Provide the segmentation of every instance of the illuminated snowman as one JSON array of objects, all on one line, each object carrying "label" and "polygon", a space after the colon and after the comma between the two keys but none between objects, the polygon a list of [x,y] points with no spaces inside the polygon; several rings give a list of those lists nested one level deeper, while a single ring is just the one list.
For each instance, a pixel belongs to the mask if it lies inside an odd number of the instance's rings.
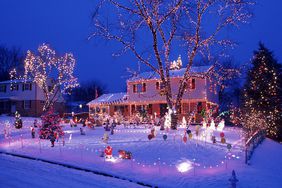
[{"label": "illuminated snowman", "polygon": [[215,123],[213,119],[211,119],[210,128],[210,129],[214,131],[215,129],[216,131],[215,124]]},{"label": "illuminated snowman", "polygon": [[217,127],[217,131],[218,131],[222,132],[225,126],[225,122],[223,118],[218,125]]}]

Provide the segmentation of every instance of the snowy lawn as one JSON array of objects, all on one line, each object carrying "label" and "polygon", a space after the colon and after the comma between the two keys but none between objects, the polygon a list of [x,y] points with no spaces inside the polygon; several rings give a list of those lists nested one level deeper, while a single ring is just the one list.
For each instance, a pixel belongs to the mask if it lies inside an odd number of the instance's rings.
[{"label": "snowy lawn", "polygon": [[[115,130],[114,136],[109,134],[110,137],[107,145],[101,140],[105,132],[102,127],[98,127],[93,130],[85,128],[86,135],[80,135],[79,127],[72,128],[68,125],[64,126],[65,136],[65,146],[62,139],[55,143],[55,147],[52,148],[49,140],[32,139],[29,126],[32,125],[33,119],[29,118],[23,118],[24,125],[23,129],[17,130],[11,125],[11,139],[5,139],[3,135],[5,122],[9,121],[12,123],[13,118],[0,117],[1,144],[0,147],[4,151],[26,155],[73,165],[95,170],[127,178],[134,181],[140,181],[154,186],[165,187],[228,187],[229,183],[228,180],[234,168],[239,180],[238,187],[274,187],[278,186],[281,176],[277,172],[275,176],[271,176],[271,169],[279,170],[276,164],[265,169],[266,163],[263,159],[267,154],[260,150],[266,145],[265,150],[271,150],[276,151],[277,147],[281,157],[281,145],[268,140],[256,151],[250,166],[244,164],[244,155],[241,136],[242,133],[240,129],[227,127],[224,131],[226,142],[232,144],[232,149],[228,153],[227,144],[220,143],[220,132],[216,131],[214,133],[216,137],[217,143],[213,144],[209,136],[204,137],[205,129],[201,130],[200,136],[195,136],[195,127],[191,128],[193,135],[192,139],[188,138],[187,143],[183,142],[184,129],[166,132],[157,130],[157,136],[151,140],[147,139],[150,129],[144,127],[134,128],[125,128],[119,125]],[[113,154],[115,159],[110,161],[105,160],[100,154],[109,145],[113,147]],[[118,149],[129,151],[133,154],[133,160],[126,160],[118,159]],[[259,181],[264,177],[268,177],[271,181]],[[167,141],[162,137],[165,133],[167,136]]]}]

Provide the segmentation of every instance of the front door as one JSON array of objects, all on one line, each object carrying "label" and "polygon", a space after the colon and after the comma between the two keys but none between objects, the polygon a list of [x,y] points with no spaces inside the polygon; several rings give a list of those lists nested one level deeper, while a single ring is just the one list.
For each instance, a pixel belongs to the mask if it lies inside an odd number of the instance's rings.
[{"label": "front door", "polygon": [[167,104],[160,104],[160,116],[163,117],[168,110],[167,108]]},{"label": "front door", "polygon": [[13,115],[16,111],[16,105],[13,101],[11,104],[11,112]]}]

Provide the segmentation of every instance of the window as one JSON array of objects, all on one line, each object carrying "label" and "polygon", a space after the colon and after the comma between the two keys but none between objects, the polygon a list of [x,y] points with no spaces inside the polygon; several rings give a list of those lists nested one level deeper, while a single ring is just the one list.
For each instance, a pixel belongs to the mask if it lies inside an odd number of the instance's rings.
[{"label": "window", "polygon": [[25,100],[24,103],[24,109],[30,109],[31,107],[31,101],[29,100]]},{"label": "window", "polygon": [[191,84],[191,89],[195,89],[195,79],[192,79]]},{"label": "window", "polygon": [[137,87],[134,83],[133,88],[133,93],[137,93]]},{"label": "window", "polygon": [[141,83],[143,84],[134,84],[133,87],[133,93],[137,93],[146,92],[146,83]]},{"label": "window", "polygon": [[11,91],[18,91],[19,87],[19,85],[17,84],[12,84],[10,88]]},{"label": "window", "polygon": [[23,91],[28,90],[32,90],[32,84],[30,83],[24,83],[23,86]]},{"label": "window", "polygon": [[6,85],[0,85],[0,92],[6,92]]},{"label": "window", "polygon": [[142,86],[142,92],[146,92],[146,83],[143,83]]},{"label": "window", "polygon": [[156,82],[156,90],[160,90],[160,82]]},{"label": "window", "polygon": [[137,84],[137,91],[138,93],[142,92],[142,87],[143,89],[142,84]]}]

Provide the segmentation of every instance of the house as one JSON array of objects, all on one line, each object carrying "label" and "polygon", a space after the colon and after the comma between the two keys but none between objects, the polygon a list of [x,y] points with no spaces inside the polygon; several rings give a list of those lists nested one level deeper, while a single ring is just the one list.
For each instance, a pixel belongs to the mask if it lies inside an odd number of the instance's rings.
[{"label": "house", "polygon": [[[125,116],[133,116],[137,111],[146,110],[150,115],[163,116],[167,111],[167,104],[159,74],[153,72],[144,72],[127,80],[127,92],[123,93],[116,93],[104,94],[101,96],[88,103],[90,116],[102,112],[112,115],[117,111],[119,111]],[[214,92],[210,90],[211,82],[206,75],[212,68],[212,66],[200,66],[196,67],[191,67],[191,77],[189,81],[188,88],[186,89],[182,100],[179,119],[192,113],[195,116],[194,120],[198,122],[202,121],[201,111],[211,109],[216,110],[218,106],[218,95]],[[176,99],[176,96],[180,81],[183,77],[186,68],[181,68],[182,63],[178,58],[178,64],[174,61],[171,65],[170,75],[171,79],[171,85],[173,98]]]},{"label": "house", "polygon": [[[42,115],[44,103],[45,100],[43,90],[35,83],[30,80],[25,81],[23,80],[9,80],[0,82],[0,114],[6,114],[10,115],[15,113],[17,111],[23,116],[38,116]],[[55,111],[61,113],[63,112],[64,108],[64,99],[60,96],[55,104]]]}]

